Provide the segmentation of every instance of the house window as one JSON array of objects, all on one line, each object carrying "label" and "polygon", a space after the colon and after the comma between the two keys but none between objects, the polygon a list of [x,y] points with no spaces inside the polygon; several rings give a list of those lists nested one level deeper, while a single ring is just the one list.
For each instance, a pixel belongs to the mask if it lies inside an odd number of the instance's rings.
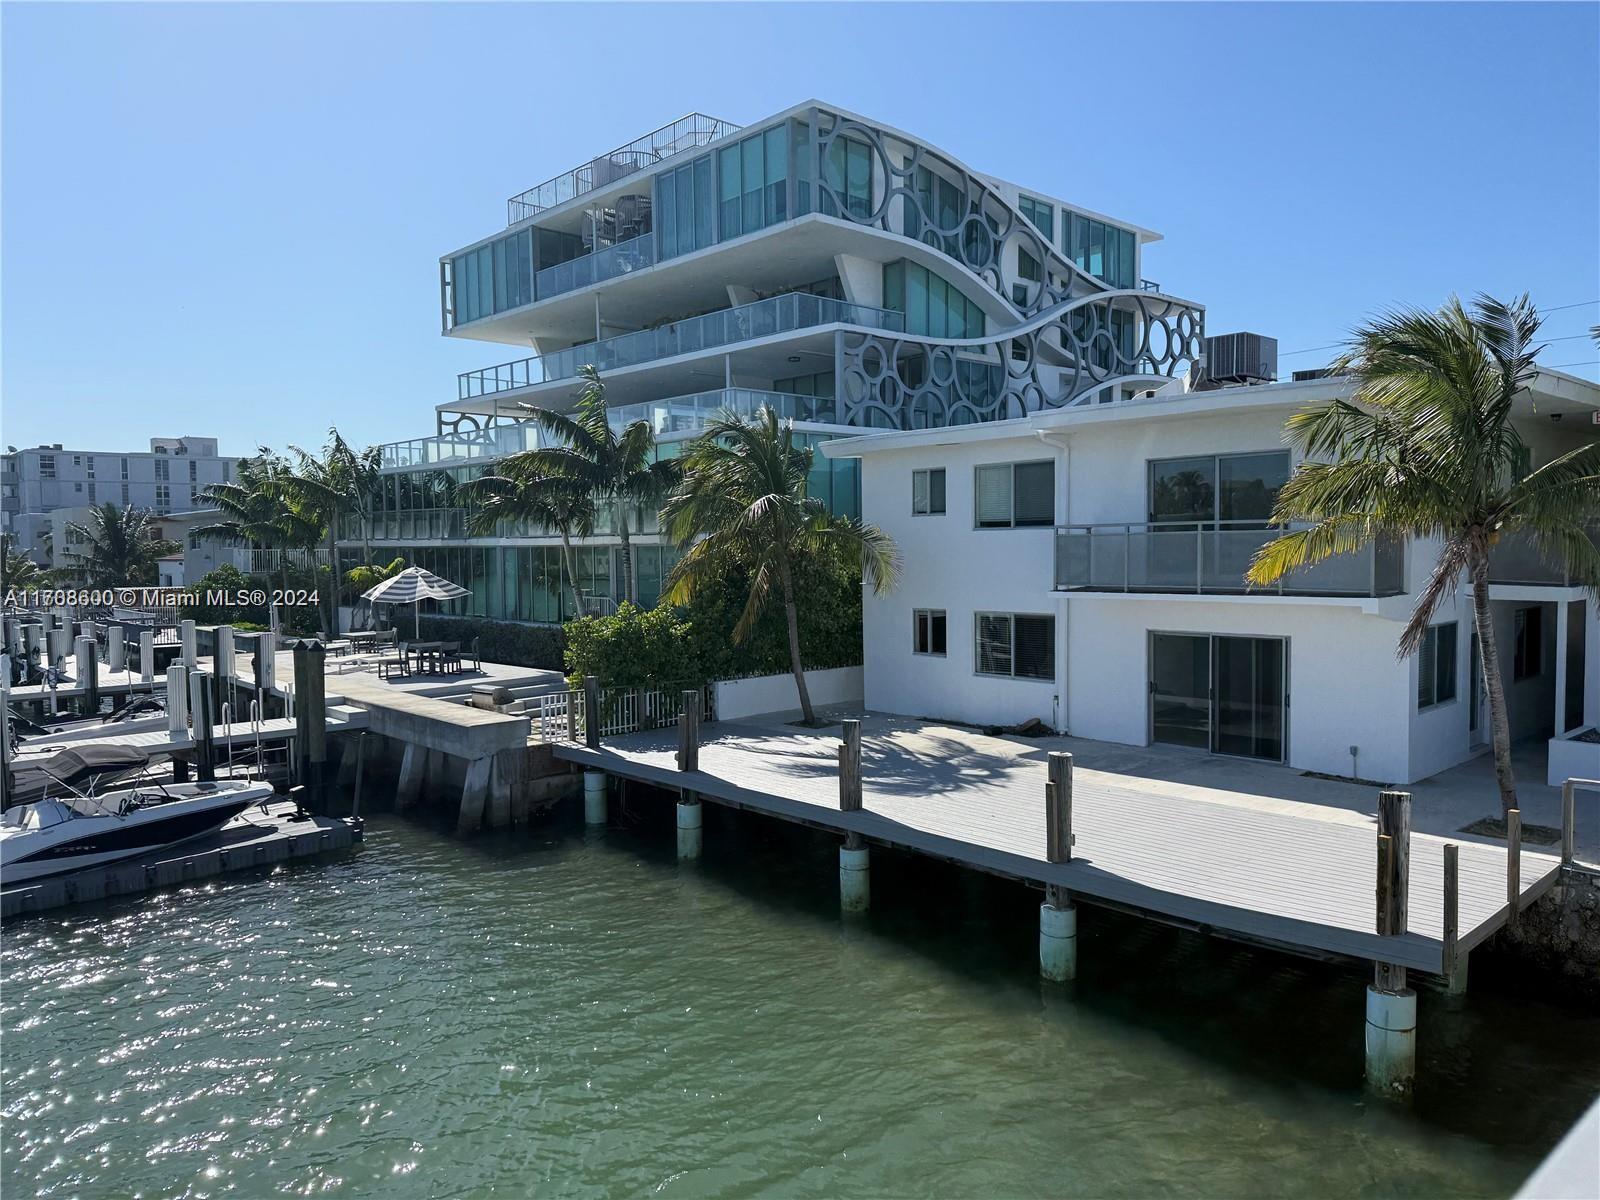
[{"label": "house window", "polygon": [[130,501],[130,492],[128,483],[125,481],[120,484],[121,490],[121,504],[125,507],[129,505]]},{"label": "house window", "polygon": [[56,461],[54,455],[39,455],[39,473],[41,479],[56,479]]},{"label": "house window", "polygon": [[80,467],[82,464],[81,455],[73,455],[73,464],[74,468]]},{"label": "house window", "polygon": [[197,468],[198,464],[192,458],[188,465],[189,471],[189,478],[191,482],[197,481]]},{"label": "house window", "polygon": [[1288,451],[1262,452],[1149,461],[1148,467],[1149,521],[1176,529],[1219,524],[1232,528],[1265,528],[1275,505],[1278,493],[1291,474]]},{"label": "house window", "polygon": [[165,484],[157,484],[154,489],[155,497],[155,508],[162,513],[170,510],[170,487]]},{"label": "house window", "polygon": [[75,481],[74,486],[75,493],[82,493],[84,489],[83,481]]},{"label": "house window", "polygon": [[975,672],[984,675],[1045,680],[1054,680],[1054,616],[978,612],[975,616]]},{"label": "house window", "polygon": [[1417,708],[1421,710],[1454,700],[1457,692],[1457,622],[1428,627],[1419,651]]},{"label": "house window", "polygon": [[944,468],[918,469],[913,471],[913,513],[919,515],[937,515],[946,513],[946,472]]},{"label": "house window", "polygon": [[944,657],[947,653],[947,615],[945,610],[915,609],[914,614],[914,654]]},{"label": "house window", "polygon": [[95,469],[96,465],[94,456],[87,456],[86,467],[87,477],[91,479],[95,478]]},{"label": "house window", "polygon": [[170,479],[170,460],[159,457],[154,460],[155,477],[156,481],[165,482]]},{"label": "house window", "polygon": [[97,484],[93,481],[88,482],[88,490],[87,494],[89,502],[93,504],[97,503]]},{"label": "house window", "polygon": [[977,528],[1005,528],[1053,525],[1054,521],[1054,463],[1046,461],[985,465],[976,468],[975,491],[975,524]]},{"label": "house window", "polygon": [[121,479],[126,481],[129,477],[129,463],[127,457],[121,457],[120,462]]},{"label": "house window", "polygon": [[1542,672],[1542,609],[1538,607],[1529,607],[1516,610],[1514,617],[1514,680],[1519,681],[1539,676]]}]

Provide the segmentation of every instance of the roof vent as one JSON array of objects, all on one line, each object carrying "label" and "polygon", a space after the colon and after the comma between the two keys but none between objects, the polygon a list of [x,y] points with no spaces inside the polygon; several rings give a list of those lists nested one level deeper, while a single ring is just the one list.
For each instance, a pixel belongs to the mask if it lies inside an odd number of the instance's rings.
[{"label": "roof vent", "polygon": [[1205,338],[1206,374],[1211,382],[1221,384],[1255,384],[1273,382],[1277,377],[1278,344],[1275,338],[1253,333],[1243,332]]}]

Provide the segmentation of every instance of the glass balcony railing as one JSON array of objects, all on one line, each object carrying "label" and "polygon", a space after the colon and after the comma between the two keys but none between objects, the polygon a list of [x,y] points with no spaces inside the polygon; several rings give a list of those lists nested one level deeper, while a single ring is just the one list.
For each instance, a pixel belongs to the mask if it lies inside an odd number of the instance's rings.
[{"label": "glass balcony railing", "polygon": [[816,326],[838,323],[904,332],[903,313],[802,293],[790,293],[649,329],[616,336],[543,356],[523,359],[461,374],[458,378],[458,399],[465,400],[575,377],[581,365],[595,365],[603,372]]},{"label": "glass balcony railing", "polygon": [[398,469],[458,465],[464,462],[496,458],[537,448],[541,444],[539,428],[532,424],[506,424],[472,432],[411,439],[380,445],[380,469]]},{"label": "glass balcony railing", "polygon": [[[1578,586],[1581,582],[1568,573],[1560,562],[1552,564],[1540,552],[1530,537],[1523,533],[1514,533],[1503,537],[1491,547],[1489,559],[1489,574],[1491,583],[1544,586]],[[1600,526],[1588,530],[1590,541],[1600,548]]]},{"label": "glass balcony railing", "polygon": [[539,271],[535,276],[534,296],[537,301],[614,278],[656,264],[654,234],[644,235]]},{"label": "glass balcony railing", "polygon": [[1404,553],[1399,541],[1377,541],[1363,550],[1294,571],[1272,588],[1251,588],[1243,577],[1257,551],[1285,530],[1264,527],[1258,522],[1214,522],[1198,527],[1191,523],[1068,526],[1055,529],[1055,586],[1057,590],[1109,592],[1152,592],[1373,597],[1397,595],[1404,592]]},{"label": "glass balcony railing", "polygon": [[[351,514],[341,520],[339,541],[351,543],[369,540],[458,540],[472,537],[470,523],[474,509],[448,508],[386,510],[372,515],[364,532],[361,517]],[[482,536],[537,538],[560,536],[557,530],[535,522],[503,520],[497,523],[492,533]],[[637,508],[629,517],[630,535],[653,534],[660,532],[656,511]],[[608,506],[598,512],[593,531],[593,536],[614,536],[616,532],[615,513]]]},{"label": "glass balcony railing", "polygon": [[640,420],[647,421],[656,435],[694,431],[704,428],[709,421],[725,413],[751,420],[762,408],[770,408],[782,419],[806,422],[834,423],[834,403],[832,399],[753,389],[732,388],[713,390],[619,407],[611,411],[611,423],[619,428]]},{"label": "glass balcony railing", "polygon": [[550,208],[609,184],[681,153],[697,149],[740,130],[741,126],[699,113],[692,113],[515,196],[508,201],[508,224],[515,224],[533,216],[543,209]]}]

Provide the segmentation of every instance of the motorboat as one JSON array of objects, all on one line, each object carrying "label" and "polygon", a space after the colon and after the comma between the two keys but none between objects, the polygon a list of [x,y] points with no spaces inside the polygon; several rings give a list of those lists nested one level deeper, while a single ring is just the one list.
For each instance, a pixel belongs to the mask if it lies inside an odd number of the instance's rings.
[{"label": "motorboat", "polygon": [[150,764],[150,754],[135,746],[86,744],[78,747],[64,746],[42,756],[31,756],[12,761],[3,808],[42,800],[53,794],[86,795],[143,772]]},{"label": "motorboat", "polygon": [[265,782],[150,783],[91,795],[47,798],[9,808],[0,817],[0,884],[4,886],[105,864],[168,847],[212,833],[241,812],[272,797],[274,789]]}]

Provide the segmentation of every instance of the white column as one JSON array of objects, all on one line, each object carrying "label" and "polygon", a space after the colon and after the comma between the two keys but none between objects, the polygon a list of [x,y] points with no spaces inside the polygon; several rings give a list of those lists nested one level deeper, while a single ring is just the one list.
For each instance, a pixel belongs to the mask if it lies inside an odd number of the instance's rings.
[{"label": "white column", "polygon": [[847,913],[858,913],[867,911],[870,906],[870,850],[865,846],[854,848],[842,846],[839,852],[839,870],[841,911]]},{"label": "white column", "polygon": [[179,737],[186,736],[188,731],[188,697],[187,668],[181,664],[175,663],[167,669],[166,707],[169,733]]},{"label": "white column", "polygon": [[586,825],[605,825],[607,821],[607,807],[606,774],[601,770],[584,770],[585,821]]},{"label": "white column", "polygon": [[120,672],[125,670],[126,660],[125,632],[122,626],[114,624],[108,627],[107,658],[107,671]]},{"label": "white column", "polygon": [[1040,927],[1039,952],[1041,976],[1050,982],[1066,982],[1076,977],[1076,942],[1077,934],[1075,906],[1069,903],[1058,906],[1044,902],[1040,907]]},{"label": "white column", "polygon": [[63,664],[71,647],[71,631],[65,627],[59,627],[49,631],[48,638],[48,666]]},{"label": "white column", "polygon": [[682,860],[691,861],[700,859],[702,851],[702,806],[699,800],[690,800],[676,804],[678,858]]},{"label": "white column", "polygon": [[1382,1092],[1409,1092],[1415,1073],[1416,1033],[1416,993],[1409,988],[1396,992],[1386,992],[1369,985],[1366,990],[1365,1057],[1367,1084]]},{"label": "white column", "polygon": [[233,627],[229,625],[221,625],[214,630],[215,644],[213,668],[218,679],[226,681],[231,679],[235,676]]},{"label": "white column", "polygon": [[193,669],[197,664],[197,639],[195,622],[191,620],[182,620],[180,624],[180,640],[182,661],[187,668]]},{"label": "white column", "polygon": [[154,657],[154,631],[150,629],[142,629],[140,633],[140,647],[141,681],[145,683],[153,683]]},{"label": "white column", "polygon": [[1567,669],[1567,655],[1569,635],[1569,601],[1559,598],[1556,603],[1555,671],[1554,724],[1554,735],[1560,738],[1569,728],[1570,715],[1566,711]]},{"label": "white column", "polygon": [[87,688],[96,656],[96,643],[93,637],[85,635],[77,639],[74,648],[75,663],[74,670],[74,681],[79,687]]}]

